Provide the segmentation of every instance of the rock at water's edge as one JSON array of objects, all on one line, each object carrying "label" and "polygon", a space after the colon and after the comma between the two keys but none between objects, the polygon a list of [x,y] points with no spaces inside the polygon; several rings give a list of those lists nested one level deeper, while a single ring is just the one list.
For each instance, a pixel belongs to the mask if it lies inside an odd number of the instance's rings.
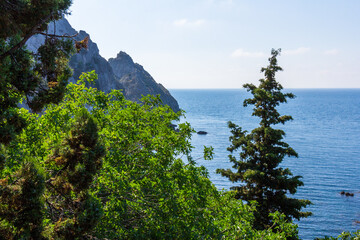
[{"label": "rock at water's edge", "polygon": [[206,135],[208,133],[205,131],[198,131],[197,134],[202,135]]}]

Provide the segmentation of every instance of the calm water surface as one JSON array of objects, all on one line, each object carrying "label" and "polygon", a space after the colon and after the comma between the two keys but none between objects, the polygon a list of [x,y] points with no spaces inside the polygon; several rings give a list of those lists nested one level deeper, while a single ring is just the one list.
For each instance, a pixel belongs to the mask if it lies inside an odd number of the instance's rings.
[{"label": "calm water surface", "polygon": [[[332,236],[338,235],[343,231],[353,231],[360,229],[360,225],[354,222],[360,218],[360,89],[344,89],[326,90],[312,89],[308,90],[290,89],[283,92],[293,92],[297,97],[284,104],[278,108],[281,114],[292,115],[294,120],[278,127],[286,131],[285,142],[289,143],[299,154],[299,158],[286,158],[281,166],[290,168],[293,174],[303,176],[304,186],[299,188],[295,197],[312,200],[313,205],[305,209],[314,213],[312,217],[298,221],[300,237],[305,240],[327,235]],[[220,189],[228,189],[233,185],[228,180],[215,173],[217,168],[231,168],[226,149],[230,144],[228,140],[230,133],[227,127],[227,121],[233,121],[244,129],[251,130],[258,126],[258,119],[251,116],[252,106],[245,108],[242,105],[243,100],[251,96],[244,90],[171,90],[171,94],[177,99],[181,108],[186,111],[186,119],[196,131],[202,130],[207,131],[207,135],[193,135],[192,142],[195,147],[193,157],[201,159],[203,146],[213,146],[215,154],[213,161],[198,160],[198,163],[208,168],[212,182]],[[354,193],[355,197],[347,197],[340,195],[341,190]]]}]

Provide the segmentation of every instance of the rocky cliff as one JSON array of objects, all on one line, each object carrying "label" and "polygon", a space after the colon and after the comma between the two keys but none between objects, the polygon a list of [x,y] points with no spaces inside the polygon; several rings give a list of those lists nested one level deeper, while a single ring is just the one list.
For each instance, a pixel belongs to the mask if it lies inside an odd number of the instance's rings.
[{"label": "rocky cliff", "polygon": [[[70,60],[70,65],[74,71],[73,77],[69,80],[75,82],[81,73],[93,70],[98,74],[98,79],[95,83],[95,87],[105,92],[108,92],[113,89],[122,89],[125,97],[130,100],[138,102],[142,95],[155,95],[159,94],[164,104],[168,105],[175,111],[179,111],[179,106],[176,100],[171,95],[168,90],[154,80],[151,76],[141,65],[134,63],[130,56],[123,52],[119,53],[116,58],[109,59],[109,62],[100,55],[97,45],[89,39],[88,49],[83,49],[78,53],[72,56]],[[79,41],[89,35],[84,31],[77,31],[73,29],[67,20],[64,18],[51,25],[50,23],[48,32],[53,33],[55,28],[57,35],[70,35],[79,34],[74,38]],[[38,35],[31,38],[27,43],[28,49],[35,51],[44,42],[44,35]]]},{"label": "rocky cliff", "polygon": [[154,80],[150,74],[140,65],[133,62],[132,58],[126,53],[121,51],[116,58],[110,58],[108,62],[109,62],[114,72],[116,78],[119,82],[124,88],[124,93],[129,100],[136,101],[141,98],[142,95],[160,95],[162,102],[170,106],[173,110],[178,111],[179,109],[178,103],[176,101],[171,95],[168,90]]}]

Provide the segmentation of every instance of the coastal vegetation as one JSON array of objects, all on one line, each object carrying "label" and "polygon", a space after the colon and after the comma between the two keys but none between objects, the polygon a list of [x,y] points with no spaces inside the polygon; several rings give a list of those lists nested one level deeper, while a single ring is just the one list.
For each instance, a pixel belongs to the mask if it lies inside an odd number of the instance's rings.
[{"label": "coastal vegetation", "polygon": [[[18,207],[28,208],[24,195],[29,191],[27,183],[42,185],[37,194],[33,196],[27,196],[27,200],[38,207],[37,233],[45,238],[66,239],[78,237],[92,237],[116,239],[152,239],[163,238],[167,239],[232,238],[240,237],[245,238],[284,239],[289,236],[297,236],[297,227],[286,220],[285,216],[278,213],[271,215],[276,224],[276,232],[271,229],[257,230],[253,228],[253,217],[254,204],[247,205],[233,198],[233,193],[219,192],[210,181],[205,167],[199,167],[191,157],[191,149],[190,138],[193,131],[188,123],[180,124],[177,132],[170,127],[171,122],[178,119],[182,113],[174,113],[168,106],[161,106],[158,98],[146,97],[141,105],[124,99],[122,93],[116,90],[106,94],[94,88],[85,87],[85,83],[94,79],[97,75],[92,72],[82,75],[78,84],[69,83],[64,98],[59,104],[47,105],[44,114],[40,116],[26,112],[20,114],[28,120],[28,125],[9,146],[3,148],[2,153],[7,160],[2,173],[2,187],[8,191],[1,196],[3,209],[15,209],[9,204],[17,201]],[[4,218],[1,225],[2,231],[9,239],[18,237],[17,233],[37,239],[34,234],[22,228],[29,225],[34,226],[33,220],[29,219],[18,226],[8,218]],[[18,211],[13,211],[11,217],[17,216]]]},{"label": "coastal vegetation", "polygon": [[[281,93],[281,85],[275,82],[274,75],[281,68],[276,65],[277,51],[273,51],[269,67],[263,69],[266,77],[258,88],[253,85],[245,85],[254,95],[254,99],[246,99],[246,105],[264,103],[265,108],[256,108],[253,114],[262,117],[261,126],[248,135],[234,124],[230,124],[233,134],[231,152],[242,146],[246,149],[242,158],[248,157],[252,162],[258,154],[266,156],[252,165],[233,161],[240,166],[241,172],[219,171],[232,180],[235,176],[248,181],[249,185],[222,192],[211,183],[206,168],[198,165],[191,155],[191,136],[195,132],[188,123],[179,124],[176,131],[170,126],[185,114],[181,110],[177,113],[162,104],[159,97],[143,97],[141,104],[126,100],[121,91],[116,90],[106,93],[90,86],[97,77],[94,71],[82,74],[76,84],[67,82],[72,72],[67,63],[76,46],[86,47],[86,41],[77,44],[70,38],[47,33],[47,25],[66,13],[71,0],[20,1],[1,1],[0,32],[0,239],[298,239],[298,229],[291,219],[310,215],[299,211],[309,201],[289,199],[285,196],[286,190],[293,194],[301,183],[298,176],[292,178],[289,170],[276,168],[284,156],[296,156],[296,152],[281,140],[285,132],[270,128],[271,124],[287,122],[291,117],[278,115],[275,106],[293,95]],[[25,43],[34,34],[46,34],[46,41],[36,52],[27,51]],[[211,160],[213,154],[211,147],[204,147],[204,159]],[[342,239],[356,238],[360,234],[344,234]],[[19,107],[20,101],[25,101],[31,111]],[[268,187],[264,182],[273,184]]]},{"label": "coastal vegetation", "polygon": [[275,80],[275,73],[283,69],[277,64],[277,58],[281,50],[273,50],[269,59],[269,64],[266,68],[262,68],[260,72],[264,72],[265,78],[261,79],[258,87],[252,84],[245,84],[244,87],[253,94],[253,98],[244,99],[244,107],[250,105],[254,105],[254,107],[252,115],[260,118],[259,127],[254,129],[249,133],[232,122],[228,123],[232,136],[230,137],[231,145],[228,149],[232,154],[240,149],[239,160],[233,155],[229,155],[230,161],[234,164],[235,172],[229,169],[218,169],[217,172],[226,177],[232,182],[236,182],[240,181],[244,184],[230,188],[236,192],[235,198],[247,201],[256,201],[255,226],[258,229],[264,229],[268,228],[273,224],[269,214],[278,211],[284,214],[288,220],[310,216],[311,212],[301,212],[301,208],[305,207],[312,203],[308,200],[301,200],[287,197],[286,193],[295,194],[298,186],[302,186],[301,176],[292,176],[290,169],[279,167],[279,165],[285,157],[297,157],[298,155],[295,150],[282,140],[285,134],[284,130],[272,128],[277,124],[284,124],[293,118],[287,115],[280,115],[276,108],[279,104],[287,102],[287,98],[294,98],[295,96],[291,93],[282,93],[283,87]]},{"label": "coastal vegetation", "polygon": [[[71,3],[71,0],[61,1],[21,1],[0,1],[0,8],[1,12],[0,19],[0,74],[1,78],[0,87],[1,104],[0,113],[0,143],[7,144],[26,126],[26,120],[21,117],[18,110],[17,104],[25,97],[28,106],[35,112],[40,112],[45,105],[49,103],[57,103],[61,101],[68,79],[72,74],[70,67],[68,65],[68,60],[73,51],[73,42],[67,39],[59,38],[53,34],[47,34],[47,26],[49,22],[59,19],[65,14]],[[25,45],[28,39],[37,34],[46,34],[46,40],[38,50],[36,54],[27,50]]]}]

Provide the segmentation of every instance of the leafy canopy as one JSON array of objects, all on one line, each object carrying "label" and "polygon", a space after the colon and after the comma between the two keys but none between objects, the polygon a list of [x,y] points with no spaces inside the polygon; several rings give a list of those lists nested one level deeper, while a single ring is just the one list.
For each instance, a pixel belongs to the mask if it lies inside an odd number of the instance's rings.
[{"label": "leafy canopy", "polygon": [[[63,238],[77,236],[117,239],[229,239],[233,238],[252,239],[285,239],[290,236],[297,236],[297,226],[286,221],[285,216],[277,213],[271,217],[277,224],[278,232],[274,233],[269,229],[260,231],[253,229],[253,205],[246,205],[235,199],[232,193],[220,193],[208,179],[207,170],[191,159],[191,148],[190,139],[193,131],[188,123],[179,124],[179,131],[175,131],[169,126],[172,122],[178,120],[182,113],[175,113],[167,106],[162,106],[158,98],[145,97],[141,105],[125,100],[121,92],[116,90],[106,94],[94,88],[86,88],[85,83],[94,79],[97,75],[92,72],[83,74],[78,84],[68,84],[66,93],[62,102],[57,105],[49,105],[41,118],[33,114],[24,113],[29,122],[28,126],[5,152],[9,158],[15,159],[19,156],[35,156],[38,163],[44,171],[44,190],[40,197],[43,203],[44,215],[40,233],[46,238]],[[9,173],[19,168],[19,162],[5,166]],[[84,134],[95,127],[92,123],[96,123],[98,136]],[[101,163],[93,157],[102,151],[102,145],[105,151]],[[206,153],[208,159],[212,155],[207,148]],[[93,160],[90,167],[85,161]],[[96,172],[92,173],[91,166],[95,166]],[[81,190],[84,186],[89,186],[88,190]]]},{"label": "leafy canopy", "polygon": [[[192,130],[189,124],[179,124],[179,133],[169,127],[172,121],[178,120],[181,114],[173,113],[170,108],[161,106],[158,98],[144,98],[142,105],[125,100],[121,92],[116,91],[106,94],[95,89],[85,87],[85,82],[95,80],[95,72],[84,74],[78,84],[66,84],[72,73],[67,61],[74,50],[72,41],[47,31],[49,22],[60,19],[70,6],[71,0],[18,0],[13,1],[0,1],[0,185],[0,239],[88,239],[93,237],[119,239],[159,238],[164,239],[234,238],[253,239],[284,239],[297,236],[297,226],[286,221],[285,216],[278,213],[270,215],[279,230],[274,233],[270,229],[259,231],[252,228],[254,207],[234,200],[232,193],[221,193],[210,183],[205,167],[198,167],[191,157],[190,139]],[[37,34],[45,35],[45,42],[34,53],[26,49],[26,40]],[[25,99],[32,112],[40,112],[46,107],[42,115],[32,114],[18,107],[20,99]],[[212,158],[211,148],[205,148],[205,158]],[[88,40],[84,40],[76,45],[77,51]],[[187,156],[187,161],[183,161],[180,156]]]}]

